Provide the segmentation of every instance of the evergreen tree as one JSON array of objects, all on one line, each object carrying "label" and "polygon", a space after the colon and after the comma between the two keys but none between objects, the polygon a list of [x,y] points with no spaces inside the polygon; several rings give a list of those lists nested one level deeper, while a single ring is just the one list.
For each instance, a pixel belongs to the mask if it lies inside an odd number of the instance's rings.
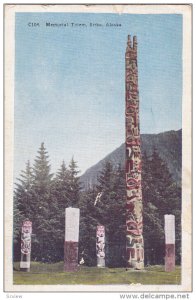
[{"label": "evergreen tree", "polygon": [[63,260],[64,254],[64,245],[65,223],[65,208],[69,207],[70,205],[69,188],[69,172],[66,167],[64,160],[61,165],[59,170],[58,170],[54,179],[51,186],[51,197],[52,199],[50,207],[51,211],[53,215],[53,220],[55,220],[55,223],[53,223],[54,228],[53,229],[54,234],[53,239],[53,244],[54,242],[56,248],[54,254],[53,255],[53,259],[54,261],[58,261]]},{"label": "evergreen tree", "polygon": [[[112,267],[121,267],[125,265],[126,215],[126,192],[125,171],[120,167],[114,168],[109,160],[104,166],[98,177],[98,184],[87,191],[82,191],[78,174],[79,174],[77,163],[72,159],[67,170],[64,161],[53,180],[50,170],[49,157],[44,145],[44,143],[42,143],[32,169],[28,161],[25,170],[21,172],[20,176],[17,180],[16,187],[14,193],[14,259],[19,259],[20,255],[20,233],[22,221],[27,218],[31,219],[33,227],[32,250],[32,259],[43,260],[41,261],[51,262],[63,260],[64,248],[65,208],[71,206],[80,208],[80,216],[79,257],[84,259],[86,265],[96,265],[96,229],[97,225],[104,225],[106,232],[106,265]],[[164,264],[165,245],[164,240],[164,214],[174,214],[176,221],[176,255],[177,263],[180,263],[181,255],[181,190],[173,180],[166,165],[154,149],[151,157],[143,156],[142,182],[144,230],[143,231],[144,236],[145,258],[147,264]],[[101,196],[98,201],[96,199],[99,192]]]},{"label": "evergreen tree", "polygon": [[175,216],[175,220],[176,226],[175,225],[176,233],[176,259],[177,263],[180,263],[181,257],[181,189],[174,181],[165,162],[161,159],[155,149],[152,155],[151,160],[152,175],[154,179],[156,201],[159,212],[160,218],[164,227],[164,214],[172,214]]},{"label": "evergreen tree", "polygon": [[69,184],[70,178],[70,171],[66,169],[65,162],[63,161],[61,165],[59,170],[57,172],[56,176],[53,181],[53,196],[54,194],[58,202],[58,207],[60,211],[66,210],[65,209],[65,208],[70,206],[71,202],[70,204]]},{"label": "evergreen tree", "polygon": [[[100,223],[100,225],[104,225],[108,223],[109,213],[110,207],[112,203],[114,195],[115,195],[113,190],[114,180],[113,168],[111,163],[110,161],[106,161],[106,162],[97,178],[98,184],[96,188],[98,193],[96,194],[101,193],[101,197],[99,202],[97,204],[97,211],[98,219]],[[106,226],[106,234],[108,231],[108,226]]]},{"label": "evergreen tree", "polygon": [[72,207],[78,207],[80,199],[81,185],[79,180],[79,176],[77,175],[81,172],[78,169],[78,167],[76,161],[72,158],[69,165],[69,170],[68,175],[69,173],[68,184],[68,188],[67,193],[69,196],[69,201],[68,205]]},{"label": "evergreen tree", "polygon": [[49,190],[53,174],[50,173],[51,166],[50,166],[48,158],[50,158],[49,157],[43,142],[42,142],[34,163],[34,181],[35,189],[41,193],[42,194],[43,194]]},{"label": "evergreen tree", "polygon": [[125,174],[125,170],[121,168],[120,164],[116,170],[114,170],[113,189],[113,196],[111,204],[109,211],[109,235],[108,240],[109,244],[110,258],[109,265],[112,267],[120,267],[125,266],[126,260],[125,262],[126,252],[126,187]]},{"label": "evergreen tree", "polygon": [[102,193],[101,199],[97,204],[97,210],[98,220],[100,224],[105,226],[106,238],[106,264],[112,267],[116,267],[124,265],[125,259],[125,237],[126,229],[125,224],[126,220],[125,215],[126,193],[124,172],[119,165],[117,170],[113,168],[111,162],[107,161],[101,172],[98,178],[99,183],[97,187],[97,191]]},{"label": "evergreen tree", "polygon": [[35,160],[33,169],[34,173],[34,187],[33,185],[35,199],[34,204],[34,211],[33,225],[33,233],[35,234],[34,245],[33,243],[34,248],[35,258],[41,260],[50,261],[51,255],[54,249],[51,239],[52,234],[55,234],[54,225],[55,222],[53,210],[53,205],[51,197],[51,190],[52,176],[53,176],[50,172],[50,166],[48,158],[49,158],[44,143],[42,143]]},{"label": "evergreen tree", "polygon": [[[80,256],[84,258],[85,264],[91,266],[97,264],[96,249],[96,231],[97,225],[101,225],[105,226],[106,238],[110,235],[109,222],[111,215],[109,211],[112,199],[111,195],[113,192],[113,171],[112,166],[110,162],[106,162],[106,163],[99,175],[98,180],[99,184],[91,189],[82,193],[80,204],[81,213],[80,232],[80,242],[79,246],[80,252]],[[106,251],[108,251],[108,242],[105,243],[107,247]],[[99,199],[96,196],[101,195]],[[107,256],[109,260],[109,256],[105,255]]]},{"label": "evergreen tree", "polygon": [[147,157],[146,152],[143,157],[142,184],[144,211],[144,234],[145,256],[147,264],[164,264],[165,247],[164,226],[164,214],[175,214],[177,227],[176,225],[177,247],[177,262],[180,262],[180,255],[181,217],[181,192],[179,187],[174,182],[166,165],[160,157],[155,148],[150,159]]},{"label": "evergreen tree", "polygon": [[162,258],[162,262],[163,264],[164,248],[164,234],[163,227],[161,221],[159,217],[159,210],[155,204],[156,202],[154,180],[151,167],[151,162],[146,153],[144,153],[142,160],[142,184],[143,206],[143,232],[144,240],[145,262],[147,265],[151,265],[156,264],[155,249],[156,245],[162,245],[158,248],[162,248],[160,255]]},{"label": "evergreen tree", "polygon": [[50,246],[50,254],[49,261],[56,261],[63,260],[64,254],[64,243],[65,221],[65,208],[70,207],[79,207],[80,196],[81,190],[78,174],[79,173],[78,168],[76,162],[72,159],[69,166],[69,169],[66,168],[64,161],[63,160],[62,164],[50,186],[50,196],[52,200],[50,203],[50,221],[49,225],[52,226],[50,234],[50,239],[54,242]]},{"label": "evergreen tree", "polygon": [[14,254],[14,259],[20,259],[20,248],[21,232],[21,228],[23,220],[27,218],[32,219],[33,217],[32,211],[33,207],[33,188],[32,190],[33,182],[33,176],[32,169],[30,165],[30,164],[29,160],[26,164],[26,166],[25,170],[22,170],[19,178],[17,178],[18,183],[17,181],[15,184],[14,197],[13,202],[13,220]]},{"label": "evergreen tree", "polygon": [[93,188],[86,191],[83,191],[81,195],[79,208],[80,206],[80,224],[79,247],[79,259],[83,258],[84,260],[84,264],[88,266],[96,266],[97,261],[96,254],[96,228],[99,223],[97,213],[97,209],[95,200],[97,195],[97,192],[95,188]]},{"label": "evergreen tree", "polygon": [[27,218],[31,219],[32,217],[32,210],[33,204],[32,206],[33,196],[33,189],[32,189],[34,182],[33,172],[29,161],[26,163],[26,167],[24,171],[22,169],[20,176],[21,177],[17,179],[16,187],[14,191],[14,196],[15,208],[18,208],[23,214],[25,218]]},{"label": "evergreen tree", "polygon": [[15,198],[13,205],[13,233],[14,243],[17,243],[18,239],[19,237],[20,239],[20,234],[22,222],[25,218],[23,214],[19,209],[18,207],[17,198]]},{"label": "evergreen tree", "polygon": [[18,202],[17,197],[14,197],[13,210],[13,251],[14,261],[17,260],[21,259],[20,258],[21,253],[20,248],[21,234],[21,230],[22,222],[25,218],[23,214],[19,209],[18,206]]}]

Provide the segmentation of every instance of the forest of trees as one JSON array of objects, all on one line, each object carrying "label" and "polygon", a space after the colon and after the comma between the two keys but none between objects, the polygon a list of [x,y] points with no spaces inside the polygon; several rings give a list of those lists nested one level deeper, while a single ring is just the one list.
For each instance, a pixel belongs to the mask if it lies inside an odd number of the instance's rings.
[{"label": "forest of trees", "polygon": [[[126,236],[126,212],[125,208],[126,202],[126,198],[125,175],[124,166],[113,167],[110,161],[106,162],[98,177],[98,184],[92,187],[88,190],[84,190],[80,182],[79,172],[77,164],[72,157],[68,167],[63,161],[57,173],[52,175],[49,157],[46,149],[43,142],[31,167],[29,160],[26,164],[26,168],[21,173],[15,185],[14,196],[14,261],[20,260],[20,240],[21,224],[24,219],[28,219],[32,221],[33,232],[32,237],[32,245],[31,260],[40,261],[50,263],[64,260],[65,208],[70,206],[80,208],[79,254],[79,259],[83,257],[86,266],[96,266],[96,226],[100,224],[105,226],[106,234],[106,266],[111,267],[124,267],[126,262],[125,256]],[[145,154],[143,155],[142,166],[143,213],[144,221],[144,227],[143,232],[144,238],[145,260],[145,265],[164,264],[164,214],[174,214],[176,221],[176,261],[179,265],[181,261],[181,189],[173,180],[166,165],[159,156],[155,148],[150,158]],[[96,195],[102,191],[102,198],[95,204]]]}]

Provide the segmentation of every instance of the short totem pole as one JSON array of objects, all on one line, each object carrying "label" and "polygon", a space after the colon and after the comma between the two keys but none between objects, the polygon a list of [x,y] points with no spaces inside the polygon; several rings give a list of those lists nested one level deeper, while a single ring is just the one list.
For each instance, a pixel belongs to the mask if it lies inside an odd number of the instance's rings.
[{"label": "short totem pole", "polygon": [[175,270],[175,216],[173,215],[166,215],[164,216],[165,222],[165,270],[166,272],[170,272]]},{"label": "short totem pole", "polygon": [[125,74],[126,86],[126,106],[125,110],[126,120],[126,189],[127,193],[126,214],[126,241],[127,268],[132,268],[140,270],[144,268],[144,256],[143,233],[143,210],[142,199],[141,176],[141,156],[140,139],[139,116],[139,102],[138,79],[137,52],[137,40],[135,35],[133,38],[133,44],[129,34],[125,56],[126,70]]},{"label": "short totem pole", "polygon": [[21,271],[28,272],[30,271],[31,250],[31,242],[32,226],[32,222],[28,220],[24,220],[22,224],[21,241],[21,254],[20,269]]},{"label": "short totem pole", "polygon": [[78,250],[79,230],[79,225],[80,209],[78,208],[72,208],[70,207],[65,209],[65,232],[64,253],[64,271],[70,272],[79,270],[78,269]]},{"label": "short totem pole", "polygon": [[97,267],[105,267],[105,227],[100,225],[98,227],[97,225],[96,238],[96,245],[97,261]]}]

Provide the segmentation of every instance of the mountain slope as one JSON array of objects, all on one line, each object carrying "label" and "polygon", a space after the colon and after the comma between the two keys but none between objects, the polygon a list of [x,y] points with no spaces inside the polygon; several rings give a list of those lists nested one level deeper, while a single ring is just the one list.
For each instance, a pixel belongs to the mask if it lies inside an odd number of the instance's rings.
[{"label": "mountain slope", "polygon": [[[150,156],[154,148],[156,148],[160,156],[166,163],[175,181],[179,184],[181,184],[182,147],[182,130],[175,131],[174,130],[170,131],[157,134],[141,134],[141,145],[142,153],[146,152]],[[116,167],[120,162],[121,166],[125,164],[125,144],[123,143],[120,147],[116,149],[96,164],[88,169],[86,171],[80,178],[82,185],[86,188],[91,186],[97,182],[97,177],[103,166],[107,160],[110,160]]]}]

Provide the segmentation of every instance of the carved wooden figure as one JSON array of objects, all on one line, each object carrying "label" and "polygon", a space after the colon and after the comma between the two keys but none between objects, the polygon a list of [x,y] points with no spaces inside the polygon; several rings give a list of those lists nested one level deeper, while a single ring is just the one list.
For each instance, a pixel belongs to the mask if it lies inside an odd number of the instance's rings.
[{"label": "carved wooden figure", "polygon": [[31,242],[32,226],[32,222],[28,220],[24,220],[22,224],[21,241],[21,254],[20,269],[21,271],[28,272],[30,271],[31,250]]},{"label": "carved wooden figure", "polygon": [[98,227],[97,225],[96,238],[96,245],[97,261],[97,267],[105,267],[105,227],[100,225]]}]

